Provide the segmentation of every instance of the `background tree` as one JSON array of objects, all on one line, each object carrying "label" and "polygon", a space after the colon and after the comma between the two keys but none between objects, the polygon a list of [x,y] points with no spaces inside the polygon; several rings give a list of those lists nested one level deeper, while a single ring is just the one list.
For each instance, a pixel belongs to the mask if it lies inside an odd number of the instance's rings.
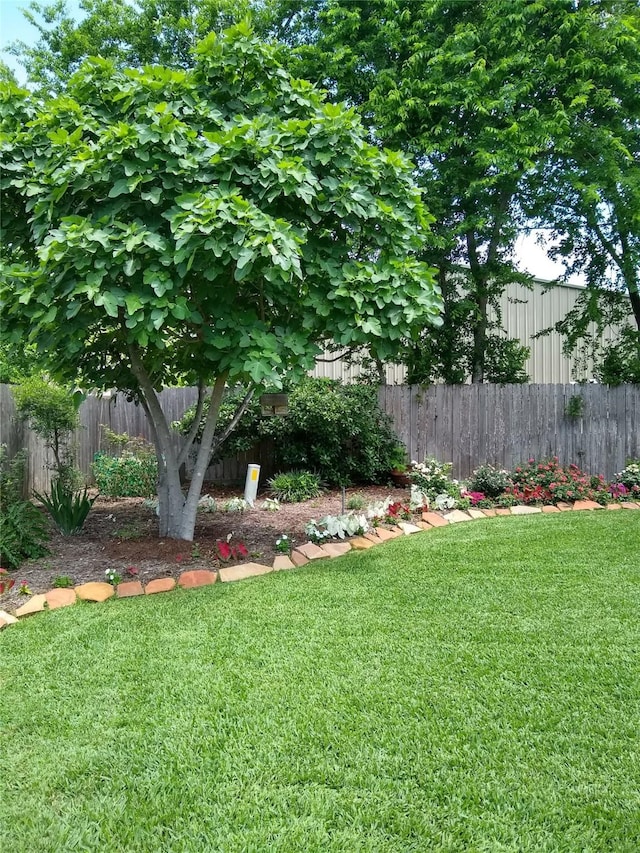
[{"label": "background tree", "polygon": [[[440,239],[428,259],[438,267],[445,300],[444,335],[423,334],[423,346],[408,348],[407,360],[411,369],[421,362],[427,374],[454,381],[470,374],[475,382],[489,377],[486,359],[502,339],[488,319],[507,283],[524,279],[513,269],[514,239],[527,225],[529,191],[534,185],[541,224],[552,223],[562,240],[560,253],[573,252],[572,272],[587,273],[589,281],[599,280],[599,300],[586,293],[584,305],[621,307],[613,291],[626,292],[633,303],[638,286],[637,195],[638,6],[634,0],[555,0],[544,4],[523,0],[354,0],[298,3],[299,25],[288,30],[306,75],[322,80],[335,96],[356,102],[375,138],[408,151],[417,161]],[[519,346],[506,342],[506,349],[514,359],[514,378],[522,378]],[[458,264],[469,270],[466,279],[449,280]],[[618,287],[601,287],[612,269]],[[565,326],[574,327],[570,316]]]},{"label": "background tree", "polygon": [[[423,374],[451,381],[465,377],[487,378],[487,355],[503,340],[497,308],[506,284],[527,279],[516,272],[512,255],[516,236],[535,221],[558,236],[558,255],[567,262],[567,274],[586,275],[589,286],[576,309],[558,327],[566,336],[568,350],[581,341],[594,319],[599,325],[628,319],[638,329],[638,80],[639,10],[636,0],[404,0],[273,0],[269,5],[250,0],[135,0],[83,0],[87,16],[80,24],[40,9],[41,43],[31,50],[16,48],[35,80],[59,83],[88,53],[101,53],[136,66],[155,59],[185,67],[192,63],[188,39],[235,16],[251,13],[259,32],[285,40],[292,49],[285,60],[294,73],[325,85],[333,99],[356,104],[373,143],[399,146],[416,160],[436,223],[427,261],[437,266],[445,299],[444,336],[424,330],[421,344],[407,347],[408,366],[422,363]],[[622,352],[612,353],[613,364],[639,359],[637,336],[625,334]],[[509,343],[516,377],[522,376],[519,346]],[[470,272],[454,285],[445,283],[462,264]]]},{"label": "background tree", "polygon": [[[29,340],[47,355],[52,373],[91,385],[125,389],[142,404],[150,422],[159,464],[160,534],[191,540],[204,473],[214,446],[217,415],[225,383],[280,384],[287,373],[309,369],[326,341],[350,348],[374,342],[381,358],[392,358],[404,336],[419,324],[439,322],[440,299],[428,267],[414,258],[427,240],[428,218],[404,156],[368,145],[355,112],[325,102],[309,83],[291,78],[278,61],[276,49],[257,40],[245,24],[199,43],[196,68],[182,72],[161,67],[119,71],[108,60],[94,59],[82,66],[60,98],[44,102],[12,87],[3,86],[2,163],[11,165],[2,187],[14,206],[23,205],[22,219],[6,222],[2,238],[14,246],[12,230],[27,221],[30,251],[9,253],[13,262],[2,274],[3,332],[13,340]],[[200,387],[199,404],[193,429],[179,451],[159,403],[157,389],[180,380]],[[178,472],[198,432],[207,386],[209,405],[189,492],[184,498]]]},{"label": "background tree", "polygon": [[139,67],[149,64],[160,64],[175,68],[188,68],[194,65],[194,45],[211,31],[220,31],[242,19],[251,11],[256,29],[261,30],[261,20],[267,16],[249,0],[132,0],[80,0],[81,21],[69,12],[65,0],[42,2],[32,1],[24,12],[25,16],[38,31],[40,37],[34,47],[17,40],[8,49],[24,66],[29,79],[38,87],[55,92],[63,90],[69,78],[88,56],[100,56],[111,59],[118,67]]},{"label": "background tree", "polygon": [[[591,344],[603,382],[640,382],[640,170],[640,6],[628,0],[611,0],[594,4],[583,4],[580,30],[581,50],[567,54],[563,67],[553,73],[564,76],[563,89],[573,95],[572,111],[568,115],[568,131],[561,147],[555,145],[545,166],[534,178],[530,214],[549,227],[557,243],[551,253],[565,264],[566,276],[577,273],[585,277],[587,288],[580,296],[574,309],[554,327],[564,336],[568,354],[584,343]],[[621,339],[599,352],[599,342],[605,326],[622,326]]]}]

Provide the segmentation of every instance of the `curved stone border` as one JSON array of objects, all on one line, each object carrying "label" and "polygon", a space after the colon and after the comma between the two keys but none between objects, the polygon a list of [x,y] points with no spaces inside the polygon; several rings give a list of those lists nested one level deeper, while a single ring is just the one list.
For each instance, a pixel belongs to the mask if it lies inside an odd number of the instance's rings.
[{"label": "curved stone border", "polygon": [[[610,504],[605,507],[592,501],[576,501],[573,505],[565,503],[540,507],[524,505],[517,505],[510,508],[455,510],[443,513],[429,511],[422,513],[421,520],[416,523],[401,521],[396,526],[374,528],[365,534],[346,541],[331,542],[321,545],[309,542],[294,549],[290,556],[278,555],[271,566],[250,562],[243,564],[223,567],[216,571],[190,570],[183,572],[178,579],[177,585],[186,590],[211,585],[217,582],[232,582],[277,571],[298,568],[314,560],[338,558],[352,550],[367,550],[403,535],[412,535],[447,525],[499,516],[515,516],[568,511],[621,510],[640,510],[640,503],[630,501]],[[78,599],[90,602],[103,602],[114,597],[121,598],[169,592],[177,586],[174,578],[158,578],[151,581],[144,588],[140,581],[124,582],[115,587],[103,582],[90,582],[71,589],[53,589],[44,594],[35,594],[12,614],[0,609],[0,629],[19,622],[23,618],[45,610],[74,605]]]}]

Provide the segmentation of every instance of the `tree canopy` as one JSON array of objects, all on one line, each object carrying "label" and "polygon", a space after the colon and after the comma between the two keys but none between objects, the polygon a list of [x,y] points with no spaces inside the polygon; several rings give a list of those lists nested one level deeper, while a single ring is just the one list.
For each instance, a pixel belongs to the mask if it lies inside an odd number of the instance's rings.
[{"label": "tree canopy", "polygon": [[79,23],[64,15],[57,0],[52,11],[37,3],[41,41],[34,49],[16,49],[37,84],[59,86],[86,55],[94,52],[136,65],[158,60],[182,68],[193,63],[188,40],[237,16],[251,14],[259,32],[285,40],[291,48],[284,60],[291,71],[326,87],[334,101],[348,100],[361,113],[372,144],[399,147],[414,159],[435,223],[425,260],[437,267],[445,300],[444,334],[426,325],[420,343],[407,347],[407,359],[424,378],[454,380],[490,378],[495,350],[509,349],[517,376],[524,351],[501,336],[498,300],[507,283],[528,279],[517,272],[514,261],[515,236],[535,224],[557,239],[556,255],[569,273],[583,276],[589,284],[577,308],[559,326],[569,349],[590,333],[591,324],[630,323],[633,334],[624,334],[623,348],[640,360],[638,169],[640,142],[640,8],[636,0],[348,0],[176,0],[81,0],[87,16]]},{"label": "tree canopy", "polygon": [[[190,538],[203,474],[211,451],[220,396],[226,382],[279,385],[287,371],[308,369],[326,342],[349,348],[370,345],[381,358],[389,358],[416,326],[440,322],[441,300],[429,266],[416,258],[428,240],[429,218],[412,178],[412,166],[403,155],[369,145],[355,111],[327,102],[309,83],[290,77],[278,60],[278,49],[258,40],[243,23],[198,44],[194,69],[178,70],[159,67],[118,70],[110,60],[88,59],[59,97],[45,101],[7,84],[0,89],[2,189],[13,214],[2,225],[4,266],[1,289],[4,335],[36,344],[57,376],[83,380],[89,385],[125,389],[141,401],[151,421],[168,488],[160,521],[165,533]],[[178,380],[214,390],[187,504],[194,516],[187,523],[178,496],[178,465],[185,453],[176,454],[154,390]]]}]

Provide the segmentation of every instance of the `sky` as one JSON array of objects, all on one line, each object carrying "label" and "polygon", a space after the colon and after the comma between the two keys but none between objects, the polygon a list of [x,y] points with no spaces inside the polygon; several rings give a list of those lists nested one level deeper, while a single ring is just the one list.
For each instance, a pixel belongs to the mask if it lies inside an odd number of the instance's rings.
[{"label": "sky", "polygon": [[[36,44],[38,36],[37,30],[26,21],[20,10],[29,6],[29,0],[0,0],[0,47],[3,59],[16,75],[19,83],[25,83],[24,71],[14,57],[4,52],[7,44],[15,40],[21,40],[28,44]],[[564,268],[550,259],[542,246],[538,245],[536,239],[539,232],[519,237],[516,246],[516,256],[519,268],[543,280],[552,280],[561,275]],[[81,13],[78,0],[67,0],[67,8],[75,16],[79,18]],[[580,283],[580,279],[573,278],[572,283]]]}]

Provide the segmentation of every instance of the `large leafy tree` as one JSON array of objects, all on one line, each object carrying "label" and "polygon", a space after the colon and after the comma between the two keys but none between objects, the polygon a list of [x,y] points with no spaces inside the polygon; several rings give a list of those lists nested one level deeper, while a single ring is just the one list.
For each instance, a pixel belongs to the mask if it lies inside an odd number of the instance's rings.
[{"label": "large leafy tree", "polygon": [[[2,273],[3,329],[13,340],[31,341],[47,356],[52,373],[91,385],[124,389],[141,402],[151,424],[159,463],[160,530],[162,535],[192,539],[200,488],[216,439],[217,415],[225,383],[278,384],[289,371],[308,369],[327,341],[349,348],[372,344],[382,359],[391,356],[402,338],[419,323],[439,323],[440,299],[429,268],[414,257],[427,239],[428,218],[405,156],[368,145],[354,111],[327,103],[310,84],[292,78],[279,63],[276,49],[257,40],[245,24],[199,43],[195,68],[182,72],[161,67],[118,71],[111,62],[97,58],[84,64],[58,99],[42,101],[8,85],[1,90],[3,191],[17,215],[3,222],[2,239],[10,262]],[[193,429],[179,450],[160,406],[157,389],[178,380],[199,386],[201,393]],[[188,495],[181,492],[179,468],[201,427],[201,439]],[[206,387],[210,387],[207,419],[200,425]]]},{"label": "large leafy tree", "polygon": [[[569,130],[562,146],[556,146],[532,184],[531,214],[550,227],[557,244],[552,253],[565,264],[567,275],[581,273],[588,283],[575,308],[556,327],[564,335],[567,352],[586,342],[598,343],[602,330],[609,324],[623,326],[622,340],[608,349],[600,368],[605,381],[640,381],[640,6],[629,0],[610,0],[584,6],[579,35],[583,49],[570,54],[556,74],[564,76],[564,89],[575,94],[568,120]],[[637,366],[625,374],[624,362]]]},{"label": "large leafy tree", "polygon": [[[555,226],[563,254],[572,254],[574,271],[586,273],[592,287],[579,318],[583,323],[606,306],[637,316],[638,154],[638,6],[635,0],[478,0],[300,0],[297,24],[288,30],[306,75],[322,79],[337,96],[357,103],[375,137],[410,152],[420,167],[420,177],[437,220],[438,245],[433,245],[430,260],[438,266],[445,299],[445,334],[424,332],[420,345],[409,347],[407,359],[414,372],[458,381],[470,374],[475,382],[490,377],[493,352],[503,344],[488,316],[508,282],[521,279],[512,264],[514,239],[527,223],[526,214],[539,216],[541,224]],[[564,327],[579,333],[583,327],[570,316]],[[515,367],[523,353],[507,341]],[[452,273],[460,263],[469,271],[464,277]],[[613,271],[614,287],[603,287]],[[538,206],[529,204],[532,187]],[[618,294],[628,295],[626,307]]]}]

